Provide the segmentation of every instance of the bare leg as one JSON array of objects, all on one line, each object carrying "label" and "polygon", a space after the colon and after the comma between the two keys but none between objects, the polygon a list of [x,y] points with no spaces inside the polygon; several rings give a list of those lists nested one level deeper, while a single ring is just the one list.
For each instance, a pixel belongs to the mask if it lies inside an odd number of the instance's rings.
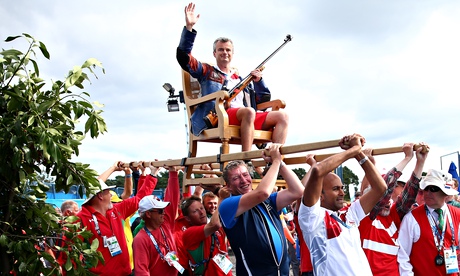
[{"label": "bare leg", "polygon": [[253,143],[254,129],[255,111],[253,108],[249,107],[243,107],[238,110],[236,114],[237,118],[241,123],[240,129],[241,137],[242,151],[249,151],[251,148]]},{"label": "bare leg", "polygon": [[274,128],[272,135],[272,142],[275,143],[279,143],[284,144],[286,140],[289,120],[289,116],[283,111],[271,111],[267,116],[264,123],[263,123],[262,127],[264,130],[268,130],[272,128]]}]

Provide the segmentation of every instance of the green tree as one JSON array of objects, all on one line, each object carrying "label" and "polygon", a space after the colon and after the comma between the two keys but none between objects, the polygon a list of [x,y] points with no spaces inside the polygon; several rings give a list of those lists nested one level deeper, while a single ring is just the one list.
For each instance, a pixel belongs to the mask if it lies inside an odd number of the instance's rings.
[{"label": "green tree", "polygon": [[[70,162],[72,154],[78,155],[81,143],[87,133],[93,138],[106,131],[106,125],[101,115],[100,105],[89,102],[90,96],[87,92],[74,93],[70,89],[84,89],[83,83],[89,80],[86,71],[97,77],[93,69],[101,66],[100,62],[92,58],[71,70],[63,81],[57,80],[47,86],[44,80],[40,78],[39,68],[36,60],[37,48],[46,59],[50,58],[46,45],[27,34],[19,36],[9,37],[4,41],[8,43],[26,41],[28,46],[25,52],[13,48],[0,51],[0,151],[2,155],[0,163],[0,246],[0,273],[5,276],[11,271],[18,275],[56,275],[58,266],[51,255],[41,250],[40,245],[65,235],[67,241],[72,242],[67,246],[53,247],[54,250],[61,250],[68,253],[64,268],[68,275],[87,274],[87,267],[95,266],[102,256],[97,250],[98,243],[89,244],[84,241],[90,237],[90,232],[80,230],[79,223],[75,223],[76,217],[70,217],[63,222],[50,204],[45,203],[47,186],[43,182],[43,173],[55,179],[56,189],[68,192],[72,184],[84,184],[87,194],[98,186],[97,172],[89,168],[88,164]],[[81,121],[85,122],[83,131],[76,130],[76,126]],[[50,261],[51,267],[45,267],[43,260]]]},{"label": "green tree", "polygon": [[115,176],[115,179],[108,179],[104,182],[109,186],[110,186],[114,185],[118,187],[124,187],[125,179],[125,177],[123,176],[117,175],[119,176]]},{"label": "green tree", "polygon": [[305,169],[303,168],[294,168],[293,171],[301,181],[302,179],[306,174],[307,173]]},{"label": "green tree", "polygon": [[344,186],[345,198],[345,200],[350,200],[349,184],[353,184],[356,193],[356,190],[359,183],[359,179],[358,176],[353,173],[348,167],[344,166],[343,169],[342,177]]},{"label": "green tree", "polygon": [[[163,190],[167,188],[169,176],[169,172],[167,171],[160,171],[157,176],[158,180],[156,187],[156,189],[163,189]],[[181,171],[179,171],[178,175],[180,188],[181,187],[182,187],[183,172]],[[204,175],[197,175],[194,177],[199,178],[200,178]]]}]

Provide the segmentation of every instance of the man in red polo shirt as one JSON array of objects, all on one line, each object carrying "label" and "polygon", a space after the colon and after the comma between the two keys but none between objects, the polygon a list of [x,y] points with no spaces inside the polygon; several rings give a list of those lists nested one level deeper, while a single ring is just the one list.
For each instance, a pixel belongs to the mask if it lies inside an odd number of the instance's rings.
[{"label": "man in red polo shirt", "polygon": [[110,190],[113,186],[108,186],[99,178],[100,188],[95,194],[89,196],[87,201],[83,203],[81,211],[77,214],[83,227],[87,227],[87,230],[91,231],[93,235],[89,240],[89,244],[95,239],[99,239],[99,244],[98,251],[101,252],[104,259],[104,263],[99,262],[97,266],[89,270],[96,275],[130,275],[132,272],[130,263],[129,254],[124,231],[122,221],[132,214],[137,211],[139,202],[144,196],[152,193],[157,181],[156,177],[149,175],[146,179],[144,184],[138,192],[136,196],[127,199],[115,205],[112,204]]},{"label": "man in red polo shirt", "polygon": [[183,235],[183,244],[188,254],[190,266],[193,275],[216,275],[221,276],[228,275],[232,275],[232,263],[228,257],[224,231],[220,222],[218,210],[213,213],[208,224],[206,210],[199,197],[192,196],[183,201],[181,208],[183,214],[191,226],[186,229]]}]

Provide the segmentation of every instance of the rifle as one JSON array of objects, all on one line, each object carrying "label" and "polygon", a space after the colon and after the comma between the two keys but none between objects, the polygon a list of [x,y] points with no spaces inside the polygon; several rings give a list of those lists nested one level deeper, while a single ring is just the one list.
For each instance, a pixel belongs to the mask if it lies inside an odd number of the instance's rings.
[{"label": "rifle", "polygon": [[[232,100],[242,91],[244,90],[249,83],[253,80],[254,76],[250,74],[243,79],[234,87],[229,91],[229,98],[224,102],[225,109],[228,109]],[[265,67],[265,63],[270,59],[282,48],[289,42],[292,40],[292,36],[288,34],[284,40],[283,44],[280,46],[261,63],[257,66],[255,70],[259,69],[261,72]],[[215,110],[212,110],[203,118],[208,128],[212,128],[217,126],[218,120]]]}]

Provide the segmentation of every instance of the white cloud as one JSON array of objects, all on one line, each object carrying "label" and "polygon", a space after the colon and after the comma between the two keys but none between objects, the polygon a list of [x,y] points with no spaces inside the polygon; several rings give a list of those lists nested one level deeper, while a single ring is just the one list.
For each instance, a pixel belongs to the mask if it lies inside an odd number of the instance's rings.
[{"label": "white cloud", "polygon": [[[212,43],[217,36],[228,36],[233,39],[236,49],[234,64],[244,76],[279,46],[287,34],[291,34],[294,39],[267,63],[264,76],[275,98],[284,99],[287,103],[286,111],[291,115],[287,145],[337,139],[346,134],[357,132],[367,137],[367,145],[375,148],[401,146],[405,142],[426,142],[433,147],[426,167],[440,167],[440,156],[459,150],[457,139],[460,134],[458,121],[460,44],[458,12],[460,8],[458,1],[433,2],[429,1],[386,1],[381,3],[357,0],[344,2],[281,1],[235,1],[229,6],[217,2],[197,3],[197,10],[202,15],[196,26],[198,33],[193,53],[201,60],[212,62]],[[39,60],[43,77],[48,80],[62,79],[73,66],[82,64],[87,58],[94,57],[102,62],[107,74],[98,73],[99,79],[91,78],[92,84],[85,87],[93,99],[105,104],[103,115],[108,124],[109,132],[96,140],[87,139],[83,143],[78,160],[87,163],[100,172],[117,160],[129,161],[158,158],[165,159],[179,159],[187,155],[184,112],[168,113],[166,107],[167,94],[161,86],[168,81],[179,91],[181,84],[180,69],[175,58],[176,49],[184,23],[183,9],[187,2],[171,1],[160,3],[145,0],[131,2],[113,1],[45,2],[20,0],[0,7],[1,18],[0,31],[4,38],[26,32],[44,42],[51,53],[51,61]],[[396,154],[378,158],[385,168],[396,164],[402,156]],[[217,154],[218,150],[213,147],[204,147],[199,156]],[[362,172],[352,159],[349,163],[357,174]],[[0,47],[9,48],[10,44],[2,43]]]}]

